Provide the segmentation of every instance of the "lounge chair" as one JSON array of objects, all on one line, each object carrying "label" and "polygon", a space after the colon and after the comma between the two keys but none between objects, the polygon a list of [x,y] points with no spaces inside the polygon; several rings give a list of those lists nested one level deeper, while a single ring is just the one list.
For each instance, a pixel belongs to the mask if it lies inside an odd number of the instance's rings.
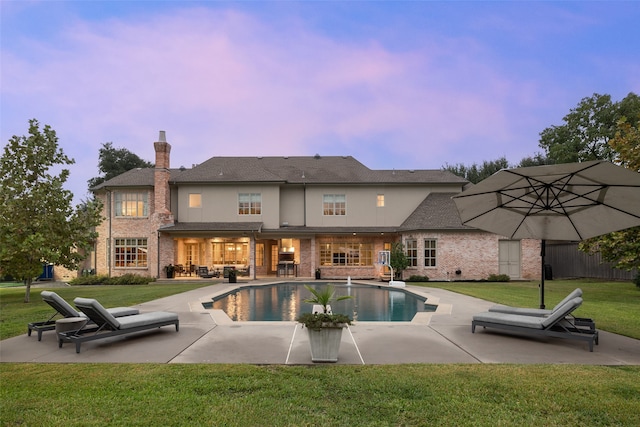
[{"label": "lounge chair", "polygon": [[582,290],[577,288],[568,295],[551,310],[547,309],[525,308],[516,307],[501,305],[496,305],[489,308],[489,312],[495,312],[513,314],[543,317],[548,316],[559,309],[567,302],[577,297],[582,297]]},{"label": "lounge chair", "polygon": [[58,334],[59,347],[62,347],[64,342],[74,342],[76,345],[76,353],[80,353],[81,343],[84,342],[107,338],[157,328],[168,325],[175,325],[176,331],[179,331],[179,321],[177,313],[165,312],[150,312],[122,317],[117,318],[110,314],[99,302],[94,299],[82,298],[77,298],[73,300],[77,308],[83,312],[96,325],[70,332],[62,332]]},{"label": "lounge chair", "polygon": [[[38,341],[41,341],[43,331],[54,330],[56,321],[54,318],[59,315],[65,318],[80,317],[87,317],[84,314],[77,311],[64,299],[54,292],[48,291],[41,291],[41,298],[53,308],[54,308],[55,312],[48,320],[39,322],[33,322],[28,324],[28,336],[31,336],[32,331],[38,331]],[[119,317],[137,314],[140,313],[138,309],[127,307],[118,307],[107,309],[107,311],[115,317]]]},{"label": "lounge chair", "polygon": [[484,312],[473,316],[472,325],[472,333],[474,333],[476,326],[482,326],[485,328],[491,328],[500,329],[527,335],[541,335],[541,336],[562,338],[582,340],[588,342],[590,351],[593,351],[593,343],[598,344],[598,331],[590,328],[582,328],[571,319],[570,314],[582,304],[582,297],[575,297],[564,304],[550,315],[546,317],[542,317],[494,312]]}]

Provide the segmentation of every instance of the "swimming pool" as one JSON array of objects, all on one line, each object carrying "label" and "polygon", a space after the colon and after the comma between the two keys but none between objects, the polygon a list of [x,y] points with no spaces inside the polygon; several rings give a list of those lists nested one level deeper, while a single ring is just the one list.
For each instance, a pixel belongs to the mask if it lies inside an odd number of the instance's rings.
[{"label": "swimming pool", "polygon": [[[203,304],[205,308],[223,310],[233,321],[294,321],[302,312],[311,312],[312,305],[303,302],[311,295],[302,283],[279,283],[270,285],[241,287],[228,293],[215,297],[212,302]],[[332,303],[332,312],[346,314],[358,321],[390,321],[407,322],[412,320],[416,313],[436,310],[435,306],[425,304],[425,299],[404,290],[386,286],[350,285],[327,282],[323,283],[314,282],[309,285],[314,289],[331,284],[336,288],[336,296],[350,295],[354,298]]]}]

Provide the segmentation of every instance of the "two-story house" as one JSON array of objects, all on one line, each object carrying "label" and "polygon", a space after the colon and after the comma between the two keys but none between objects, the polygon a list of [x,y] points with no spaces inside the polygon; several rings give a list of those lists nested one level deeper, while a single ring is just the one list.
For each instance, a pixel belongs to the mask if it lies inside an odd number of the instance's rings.
[{"label": "two-story house", "polygon": [[389,250],[393,242],[403,242],[410,264],[403,276],[424,275],[433,280],[483,279],[492,274],[508,273],[514,279],[539,277],[539,242],[534,240],[513,241],[462,225],[451,196],[463,190],[467,181],[447,171],[439,170],[371,170],[350,156],[272,157],[214,157],[191,168],[170,169],[170,147],[162,130],[158,142],[154,143],[156,157],[155,168],[130,170],[94,188],[95,195],[103,200],[105,220],[98,229],[99,237],[96,245],[95,266],[98,274],[118,275],[129,273],[165,277],[164,266],[179,265],[183,274],[194,274],[201,265],[214,272],[232,267],[248,273],[251,277],[284,276],[313,277],[319,268],[322,278],[378,278],[383,272],[377,258],[380,251]]}]

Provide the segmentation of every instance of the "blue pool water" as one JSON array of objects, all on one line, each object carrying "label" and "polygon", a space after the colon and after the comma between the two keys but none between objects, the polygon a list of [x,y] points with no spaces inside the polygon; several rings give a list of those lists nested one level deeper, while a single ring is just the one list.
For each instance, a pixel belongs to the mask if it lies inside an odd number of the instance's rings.
[{"label": "blue pool water", "polygon": [[[303,301],[311,296],[308,290],[301,283],[280,283],[272,285],[242,287],[229,293],[216,297],[212,303],[205,304],[205,308],[222,309],[233,321],[293,321],[302,313],[311,311],[313,306]],[[353,298],[331,303],[333,312],[346,314],[359,321],[411,321],[417,312],[434,311],[436,307],[425,304],[424,299],[401,289],[382,286],[351,285],[331,283],[335,287],[336,296],[351,295]],[[314,288],[319,288],[328,284],[315,282],[310,285]]]}]

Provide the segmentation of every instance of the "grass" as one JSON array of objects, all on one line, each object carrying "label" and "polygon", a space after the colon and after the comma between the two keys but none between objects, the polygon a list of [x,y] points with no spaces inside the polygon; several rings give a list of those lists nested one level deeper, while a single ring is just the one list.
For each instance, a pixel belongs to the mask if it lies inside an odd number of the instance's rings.
[{"label": "grass", "polygon": [[[0,363],[0,425],[97,426],[177,426],[200,425],[249,426],[421,426],[500,426],[545,425],[640,426],[640,366],[512,365],[465,365],[297,366],[210,365],[194,364],[56,364]],[[639,333],[640,291],[633,284],[619,282],[572,281],[547,282],[547,306],[551,307],[573,289],[580,286],[585,294],[585,303],[578,315],[595,318],[599,328],[610,330],[631,328],[630,337]],[[95,297],[109,306],[130,305],[192,289],[201,285],[182,284],[154,285],[140,286],[59,288],[55,291],[68,300],[80,295]],[[427,287],[439,287],[509,305],[536,306],[538,301],[537,284],[526,283],[423,283]],[[26,323],[52,313],[33,293],[31,304],[23,304],[24,289],[0,288],[2,337],[26,333]]]},{"label": "grass", "polygon": [[133,364],[127,365],[82,364],[74,365],[36,364],[1,364],[0,371],[3,385],[0,392],[3,408],[0,417],[1,425],[94,426],[182,426],[195,425],[228,426],[417,426],[500,426],[543,425],[640,426],[640,369],[636,367],[618,367],[518,365],[440,365],[334,366],[168,365]]}]

